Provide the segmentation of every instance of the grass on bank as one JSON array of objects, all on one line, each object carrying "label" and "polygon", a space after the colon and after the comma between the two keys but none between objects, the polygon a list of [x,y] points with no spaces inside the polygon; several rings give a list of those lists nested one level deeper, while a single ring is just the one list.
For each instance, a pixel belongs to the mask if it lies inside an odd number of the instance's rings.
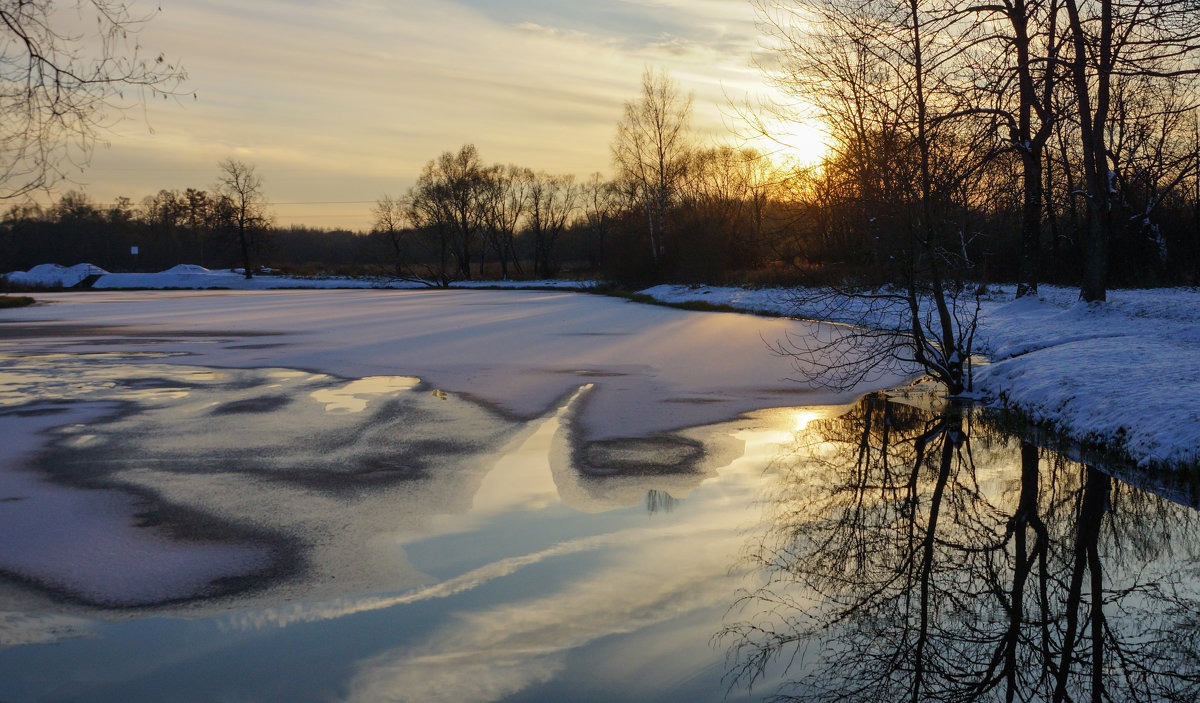
[{"label": "grass on bank", "polygon": [[31,305],[36,302],[34,298],[26,296],[22,296],[0,295],[0,309],[15,308],[23,307]]},{"label": "grass on bank", "polygon": [[775,318],[786,317],[778,312],[769,310],[740,307],[728,304],[716,304],[703,301],[688,301],[672,302],[662,301],[645,294],[621,289],[611,289],[603,290],[597,289],[596,292],[613,297],[623,298],[633,302],[648,304],[691,311],[736,313]]}]

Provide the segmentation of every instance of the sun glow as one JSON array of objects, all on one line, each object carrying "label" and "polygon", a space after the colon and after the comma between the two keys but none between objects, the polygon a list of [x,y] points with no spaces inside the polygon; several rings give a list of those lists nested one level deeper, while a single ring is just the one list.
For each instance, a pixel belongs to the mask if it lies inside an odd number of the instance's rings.
[{"label": "sun glow", "polygon": [[804,431],[812,421],[823,418],[821,414],[807,410],[796,411],[794,418],[794,426],[793,431],[797,433]]},{"label": "sun glow", "polygon": [[821,128],[811,121],[806,120],[790,121],[779,120],[763,126],[765,134],[755,137],[752,141],[753,145],[776,161],[787,162],[800,166],[810,166],[818,164],[829,152],[827,136]]}]

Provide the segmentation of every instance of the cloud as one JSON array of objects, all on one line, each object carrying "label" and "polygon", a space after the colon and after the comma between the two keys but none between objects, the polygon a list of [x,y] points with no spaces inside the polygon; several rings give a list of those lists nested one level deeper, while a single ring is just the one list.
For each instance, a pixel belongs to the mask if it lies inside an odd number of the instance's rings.
[{"label": "cloud", "polygon": [[[205,186],[215,176],[215,162],[238,151],[256,163],[271,199],[282,202],[372,199],[407,189],[426,160],[468,142],[476,143],[485,159],[580,175],[609,169],[609,145],[624,102],[636,95],[644,66],[664,67],[696,95],[695,123],[700,132],[722,132],[721,106],[728,91],[739,96],[757,77],[747,66],[757,43],[752,10],[747,3],[719,0],[608,0],[579,4],[511,0],[482,2],[427,0],[388,3],[375,0],[264,0],[254,3],[216,0],[167,6],[144,30],[139,40],[182,60],[198,99],[158,102],[134,113],[110,135],[111,149],[100,151],[83,179],[91,196],[102,201],[123,195],[139,198],[162,188]],[[365,228],[370,207],[364,204],[355,221],[341,223]],[[281,224],[312,207],[277,212]]]},{"label": "cloud", "polygon": [[530,34],[552,39],[563,39],[589,41],[593,41],[593,38],[586,32],[545,26],[532,22],[525,21],[517,24],[516,28],[521,31]]},{"label": "cloud", "polygon": [[69,639],[95,636],[94,623],[81,618],[49,613],[28,613],[13,611],[0,611],[0,650],[8,647],[54,643]]}]

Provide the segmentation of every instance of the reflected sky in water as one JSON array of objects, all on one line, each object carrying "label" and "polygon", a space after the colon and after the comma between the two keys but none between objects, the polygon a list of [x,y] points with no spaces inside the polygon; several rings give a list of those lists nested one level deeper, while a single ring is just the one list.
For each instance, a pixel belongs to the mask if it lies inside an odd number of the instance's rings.
[{"label": "reflected sky in water", "polygon": [[1096,464],[1073,462],[1039,444],[1055,439],[1014,432],[1014,420],[973,408],[933,407],[873,394],[845,415],[812,422],[775,461],[782,475],[764,491],[762,522],[745,555],[761,585],[744,590],[719,639],[729,648],[731,673],[743,686],[759,680],[780,659],[794,663],[778,691],[784,700],[1135,701],[1193,701],[1200,697],[1200,560],[1200,523],[1195,476],[1125,473],[1138,487],[1116,480]]},{"label": "reflected sky in water", "polygon": [[[19,440],[0,451],[0,701],[126,701],[177,700],[346,701],[755,700],[779,692],[804,698],[827,695],[815,681],[875,680],[853,697],[898,700],[927,660],[958,661],[974,651],[993,653],[979,699],[995,698],[1019,682],[1033,699],[1052,700],[1059,673],[1072,700],[1088,690],[1090,597],[1184,634],[1194,627],[1194,510],[1112,480],[1104,493],[1094,470],[1022,441],[976,413],[952,417],[874,396],[855,406],[772,409],[715,425],[622,440],[586,441],[575,420],[592,387],[582,384],[542,417],[518,418],[404,376],[345,379],[290,369],[204,369],[147,357],[46,355],[0,357],[0,429]],[[1141,634],[1116,610],[1107,621],[1132,653]],[[1089,581],[1093,552],[1104,564],[1100,591],[1073,586]],[[918,691],[938,693],[940,671],[930,663]],[[1095,543],[1079,543],[1080,524],[1100,524]],[[1011,593],[1034,593],[1015,619]],[[1043,652],[1060,668],[1034,675]],[[1186,679],[1153,690],[1188,694]],[[1013,563],[1026,579],[1014,586]]]}]

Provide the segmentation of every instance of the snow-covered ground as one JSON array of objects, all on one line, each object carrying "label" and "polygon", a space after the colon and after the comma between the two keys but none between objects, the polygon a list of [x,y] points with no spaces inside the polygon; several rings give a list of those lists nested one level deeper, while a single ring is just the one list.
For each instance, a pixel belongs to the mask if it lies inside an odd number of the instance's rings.
[{"label": "snow-covered ground", "polygon": [[[355,278],[340,276],[316,277],[300,277],[272,274],[255,276],[248,279],[238,270],[210,270],[197,265],[181,264],[161,272],[145,273],[112,273],[92,264],[79,264],[67,267],[56,264],[42,264],[25,271],[11,272],[0,276],[15,285],[45,288],[72,288],[91,276],[97,276],[90,288],[101,290],[142,289],[192,289],[267,290],[305,288],[328,289],[362,289],[367,288],[416,289],[430,287],[423,282],[386,277],[370,278]],[[462,282],[455,287],[474,288],[552,288],[571,289],[592,287],[593,283],[561,280],[540,280],[536,281],[484,281]]]},{"label": "snow-covered ground", "polygon": [[[1079,440],[1117,447],[1142,464],[1200,464],[1200,289],[1111,290],[1106,304],[1092,307],[1078,302],[1078,289],[1042,285],[1040,298],[1015,301],[1012,289],[994,289],[982,302],[977,348],[992,362],[976,371],[975,388],[987,398],[1005,403]],[[818,316],[823,311],[795,305],[793,291],[784,289],[744,289],[721,287],[662,285],[641,292],[657,300],[675,303],[697,301],[749,310],[801,316]],[[845,322],[856,318],[859,312],[850,308]]]},{"label": "snow-covered ground", "polygon": [[90,276],[101,276],[109,273],[105,270],[95,265],[85,263],[67,267],[56,264],[42,264],[34,267],[27,271],[19,271],[7,273],[0,276],[8,282],[15,285],[51,288],[67,288],[74,287]]}]

